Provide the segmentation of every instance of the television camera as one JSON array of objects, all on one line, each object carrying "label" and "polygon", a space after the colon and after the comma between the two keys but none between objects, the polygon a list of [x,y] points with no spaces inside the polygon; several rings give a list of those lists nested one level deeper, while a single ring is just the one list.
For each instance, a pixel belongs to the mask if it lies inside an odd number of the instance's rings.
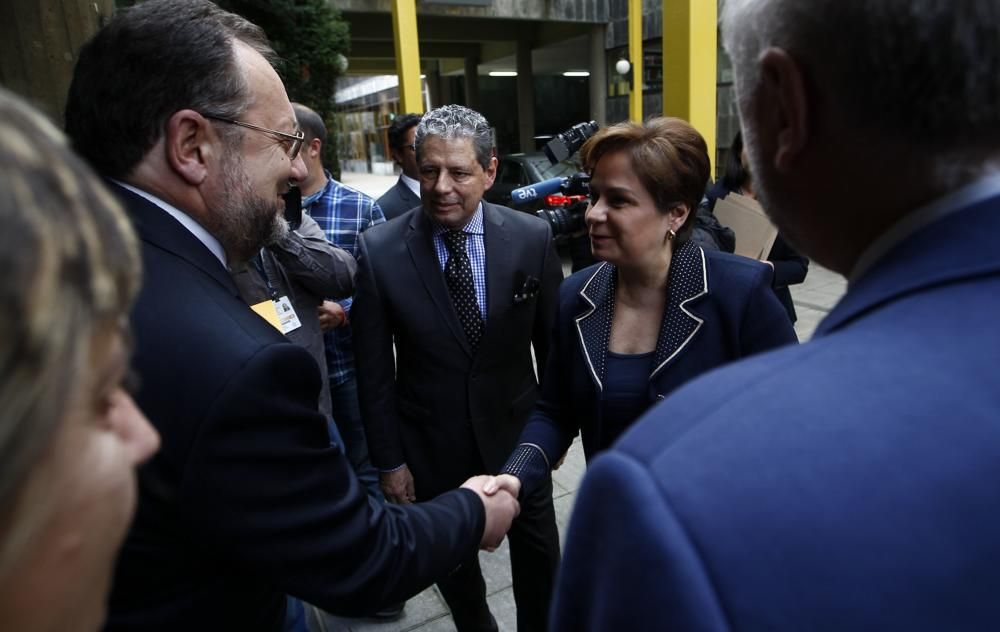
[{"label": "television camera", "polygon": [[[569,177],[557,177],[516,189],[511,192],[511,206],[522,206],[543,199],[543,207],[535,212],[537,216],[549,223],[554,239],[579,234],[585,230],[584,218],[589,198],[589,176],[584,173],[577,173]],[[545,154],[550,163],[555,164],[567,158],[577,151],[599,128],[595,120],[578,124],[551,139],[543,148]]]}]

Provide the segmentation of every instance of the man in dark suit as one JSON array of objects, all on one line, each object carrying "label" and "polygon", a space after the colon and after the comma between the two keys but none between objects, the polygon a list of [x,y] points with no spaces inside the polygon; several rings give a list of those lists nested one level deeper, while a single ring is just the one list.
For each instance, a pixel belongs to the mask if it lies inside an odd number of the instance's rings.
[{"label": "man in dark suit", "polygon": [[421,115],[408,113],[396,116],[388,131],[388,140],[392,158],[400,167],[401,173],[397,183],[378,199],[377,203],[388,221],[400,216],[421,204],[419,174],[416,157],[415,136],[416,128],[421,119]]},{"label": "man in dark suit", "polygon": [[316,411],[321,375],[308,351],[291,343],[242,301],[226,267],[239,265],[287,230],[280,199],[290,180],[302,180],[306,171],[298,154],[302,136],[281,82],[265,56],[272,54],[260,29],[204,0],[153,0],[119,12],[81,51],[68,98],[65,125],[77,149],[115,183],[140,236],[145,280],[132,317],[136,370],[142,382],[136,399],[162,436],[162,451],[140,471],[138,510],[115,573],[107,628],[114,630],[281,630],[286,593],[336,612],[361,613],[420,591],[484,545],[496,546],[516,503],[485,507],[473,490],[455,490],[419,507],[387,507],[368,501],[343,454],[329,443],[325,419]]},{"label": "man in dark suit", "polygon": [[1000,490],[1000,401],[996,365],[1000,347],[1000,175],[1000,5],[994,0],[844,2],[840,0],[728,0],[722,18],[757,194],[783,234],[805,255],[849,278],[848,292],[820,326],[811,342],[765,354],[704,376],[672,395],[591,465],[576,499],[554,612],[557,630],[969,630],[994,629],[1000,619]]},{"label": "man in dark suit", "polygon": [[[461,106],[445,106],[427,113],[415,131],[423,204],[395,220],[372,228],[361,236],[354,316],[360,398],[373,463],[380,471],[386,497],[399,504],[431,498],[478,471],[498,472],[512,450],[538,391],[531,355],[532,344],[540,366],[545,362],[549,334],[562,273],[547,224],[530,215],[482,202],[482,194],[492,185],[496,172],[491,129],[482,115]],[[522,512],[509,534],[519,630],[544,629],[558,554],[558,541],[551,496],[551,479],[522,501]],[[459,631],[496,629],[485,599],[485,588],[476,555],[471,555],[453,575],[437,583],[450,607]]]}]

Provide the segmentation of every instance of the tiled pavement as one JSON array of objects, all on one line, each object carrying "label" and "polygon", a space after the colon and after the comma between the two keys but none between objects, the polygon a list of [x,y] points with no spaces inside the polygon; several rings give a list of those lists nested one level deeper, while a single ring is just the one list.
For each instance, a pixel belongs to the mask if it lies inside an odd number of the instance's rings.
[{"label": "tiled pavement", "polygon": [[[436,588],[431,587],[407,602],[403,616],[396,621],[383,623],[370,620],[346,619],[329,616],[313,616],[310,622],[314,632],[450,632],[455,629],[445,604]],[[841,276],[812,264],[804,284],[791,287],[798,318],[795,328],[801,341],[806,341],[819,323],[840,298],[846,289],[846,282]],[[497,552],[479,554],[487,587],[488,602],[502,632],[516,630],[516,622],[507,546],[506,541]],[[561,536],[565,533],[577,488],[585,468],[582,450],[578,437],[570,450],[563,466],[553,474],[554,505]],[[395,183],[394,177],[344,173],[344,182],[376,197]]]}]

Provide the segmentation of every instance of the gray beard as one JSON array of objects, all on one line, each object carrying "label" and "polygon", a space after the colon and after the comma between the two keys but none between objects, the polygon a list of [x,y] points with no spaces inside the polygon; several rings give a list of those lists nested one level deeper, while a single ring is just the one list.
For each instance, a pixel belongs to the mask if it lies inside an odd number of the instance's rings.
[{"label": "gray beard", "polygon": [[215,224],[213,232],[225,250],[231,266],[248,262],[261,248],[284,239],[289,229],[277,202],[272,202],[254,192],[243,167],[242,157],[235,151],[227,154],[223,167],[225,198],[215,210]]}]

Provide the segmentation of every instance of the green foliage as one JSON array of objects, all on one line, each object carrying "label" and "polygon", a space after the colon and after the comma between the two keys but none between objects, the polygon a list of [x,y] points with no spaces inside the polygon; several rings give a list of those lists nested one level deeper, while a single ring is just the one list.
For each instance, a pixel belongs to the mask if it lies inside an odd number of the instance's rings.
[{"label": "green foliage", "polygon": [[[337,78],[342,74],[337,60],[349,51],[349,25],[341,20],[339,12],[326,0],[218,0],[219,6],[242,16],[261,27],[265,32],[282,61],[277,68],[291,100],[303,103],[318,112],[329,125],[333,117],[333,99]],[[324,150],[324,164],[339,177],[339,167],[336,157],[334,131],[331,127],[330,136]]]}]

